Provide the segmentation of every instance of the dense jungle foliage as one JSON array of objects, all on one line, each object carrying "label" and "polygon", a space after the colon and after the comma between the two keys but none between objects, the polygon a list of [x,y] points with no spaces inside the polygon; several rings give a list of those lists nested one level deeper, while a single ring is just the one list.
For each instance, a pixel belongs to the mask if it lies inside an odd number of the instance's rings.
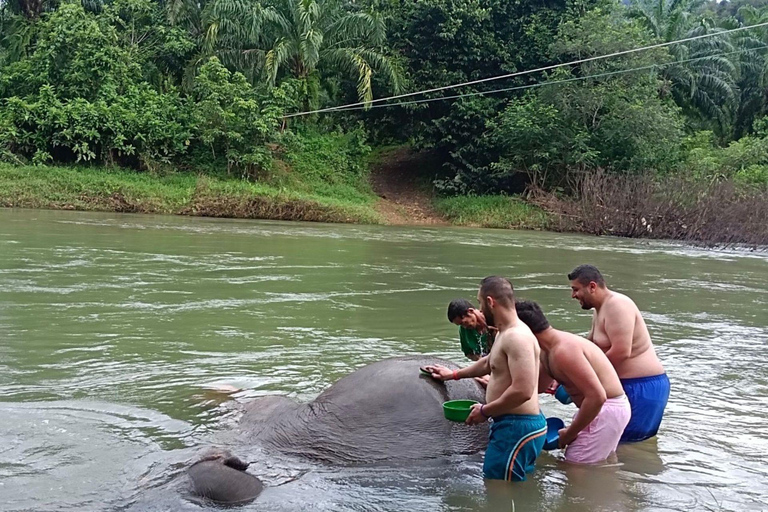
[{"label": "dense jungle foliage", "polygon": [[[662,179],[669,176],[704,183],[727,182],[742,190],[764,190],[768,184],[768,0],[703,1],[699,0],[284,0],[0,0],[0,161],[17,165],[91,165],[157,172],[183,170],[287,186],[305,186],[307,192],[365,192],[369,147],[404,143],[436,154],[441,165],[432,174],[434,186],[443,195],[518,193],[530,188],[567,194],[576,190],[575,180],[591,171]],[[509,74],[577,60],[581,63],[382,103],[370,102],[379,98]],[[704,35],[696,40],[597,60],[583,59]],[[290,114],[353,103],[368,107],[285,118]]]}]

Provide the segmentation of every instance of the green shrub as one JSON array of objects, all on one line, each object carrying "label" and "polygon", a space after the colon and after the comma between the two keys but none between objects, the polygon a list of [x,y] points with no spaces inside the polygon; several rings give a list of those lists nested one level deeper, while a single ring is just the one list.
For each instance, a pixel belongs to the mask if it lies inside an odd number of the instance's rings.
[{"label": "green shrub", "polygon": [[191,114],[191,129],[193,134],[198,164],[205,162],[209,164],[224,160],[228,172],[235,168],[242,170],[244,175],[254,176],[271,165],[271,155],[265,144],[276,136],[285,106],[291,103],[292,84],[288,81],[280,87],[260,96],[248,83],[243,74],[230,72],[213,56],[203,65],[194,81]]},{"label": "green shrub", "polygon": [[435,201],[436,209],[453,223],[457,225],[493,228],[531,229],[546,229],[549,223],[549,215],[541,209],[527,203],[520,198],[500,195],[492,196],[457,196],[440,198]]},{"label": "green shrub", "polygon": [[359,128],[345,133],[340,131],[322,134],[313,130],[301,130],[297,133],[286,132],[281,140],[285,151],[281,157],[290,169],[281,175],[277,174],[272,177],[280,185],[295,187],[309,192],[367,202],[372,201],[371,189],[368,181],[369,171],[368,158],[372,149],[367,145],[365,133]]},{"label": "green shrub", "polygon": [[685,145],[687,152],[687,157],[682,166],[682,170],[696,179],[708,181],[732,180],[737,184],[750,187],[768,187],[768,121],[764,119],[755,123],[755,131],[753,135],[745,136],[725,147],[715,146],[713,133],[708,131],[699,132],[687,138]]}]

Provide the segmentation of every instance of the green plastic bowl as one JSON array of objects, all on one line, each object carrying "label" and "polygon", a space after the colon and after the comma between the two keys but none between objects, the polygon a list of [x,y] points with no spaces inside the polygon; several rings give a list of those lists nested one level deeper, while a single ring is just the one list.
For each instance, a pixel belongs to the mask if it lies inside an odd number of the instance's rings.
[{"label": "green plastic bowl", "polygon": [[443,403],[444,415],[446,419],[457,422],[465,422],[470,412],[472,405],[480,403],[473,400],[451,400]]}]

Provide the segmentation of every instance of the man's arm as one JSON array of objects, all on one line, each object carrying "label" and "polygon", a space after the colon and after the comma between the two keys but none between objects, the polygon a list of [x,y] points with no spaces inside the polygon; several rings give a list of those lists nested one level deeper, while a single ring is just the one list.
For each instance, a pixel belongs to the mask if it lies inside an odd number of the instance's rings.
[{"label": "man's arm", "polygon": [[[538,393],[545,393],[552,386],[555,379],[549,374],[545,365],[543,361],[540,361],[539,368]],[[543,350],[541,354],[541,360],[545,357]]]},{"label": "man's arm", "polygon": [[454,375],[458,379],[473,377],[479,377],[490,373],[489,355],[481,358],[471,365],[462,369],[454,371],[440,365],[436,365],[426,366],[425,369],[431,372],[433,378],[444,381],[453,379]]},{"label": "man's arm", "polygon": [[618,302],[606,306],[611,309],[605,310],[605,331],[610,343],[610,347],[605,353],[608,358],[614,367],[617,368],[631,355],[632,341],[634,331],[635,317],[634,312],[625,304]]},{"label": "man's arm", "polygon": [[501,341],[502,345],[501,349],[507,355],[507,364],[511,379],[511,384],[497,399],[485,405],[483,411],[488,416],[495,416],[515,408],[529,400],[537,392],[539,362],[536,358],[534,347],[535,339],[528,340],[525,335],[504,335]]},{"label": "man's arm", "polygon": [[488,355],[480,358],[474,363],[457,371],[456,374],[457,379],[473,377],[480,377],[490,373],[490,359]]},{"label": "man's arm", "polygon": [[575,348],[565,351],[558,352],[557,370],[563,374],[563,379],[569,381],[584,397],[578,413],[574,421],[560,433],[560,445],[564,446],[573,442],[581,431],[589,425],[599,413],[607,397],[605,390],[597,375],[586,357],[580,349]]}]

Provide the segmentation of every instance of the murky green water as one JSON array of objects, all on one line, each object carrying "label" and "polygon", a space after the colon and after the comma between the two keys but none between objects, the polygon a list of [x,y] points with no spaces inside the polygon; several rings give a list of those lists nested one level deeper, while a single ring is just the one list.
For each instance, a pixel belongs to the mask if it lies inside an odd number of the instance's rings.
[{"label": "murky green water", "polygon": [[[481,475],[481,455],[418,467],[337,469],[284,460],[263,460],[253,468],[271,487],[248,510],[765,510],[768,499],[768,255],[709,252],[670,244],[539,233],[460,229],[408,229],[16,210],[0,210],[0,510],[200,510],[173,485],[186,460],[229,428],[237,413],[209,389],[228,384],[244,389],[235,400],[276,392],[307,401],[340,377],[369,362],[399,354],[430,353],[462,362],[454,327],[445,319],[445,306],[454,297],[474,298],[477,282],[488,273],[509,276],[521,296],[540,301],[555,327],[584,333],[591,318],[571,299],[565,274],[578,263],[595,263],[608,275],[609,285],[632,296],[644,313],[659,353],[673,383],[671,401],[658,440],[620,448],[618,465],[590,469],[567,467],[552,455],[541,455],[534,478],[516,486],[487,490]],[[569,417],[573,410],[544,398],[544,413]]]}]

